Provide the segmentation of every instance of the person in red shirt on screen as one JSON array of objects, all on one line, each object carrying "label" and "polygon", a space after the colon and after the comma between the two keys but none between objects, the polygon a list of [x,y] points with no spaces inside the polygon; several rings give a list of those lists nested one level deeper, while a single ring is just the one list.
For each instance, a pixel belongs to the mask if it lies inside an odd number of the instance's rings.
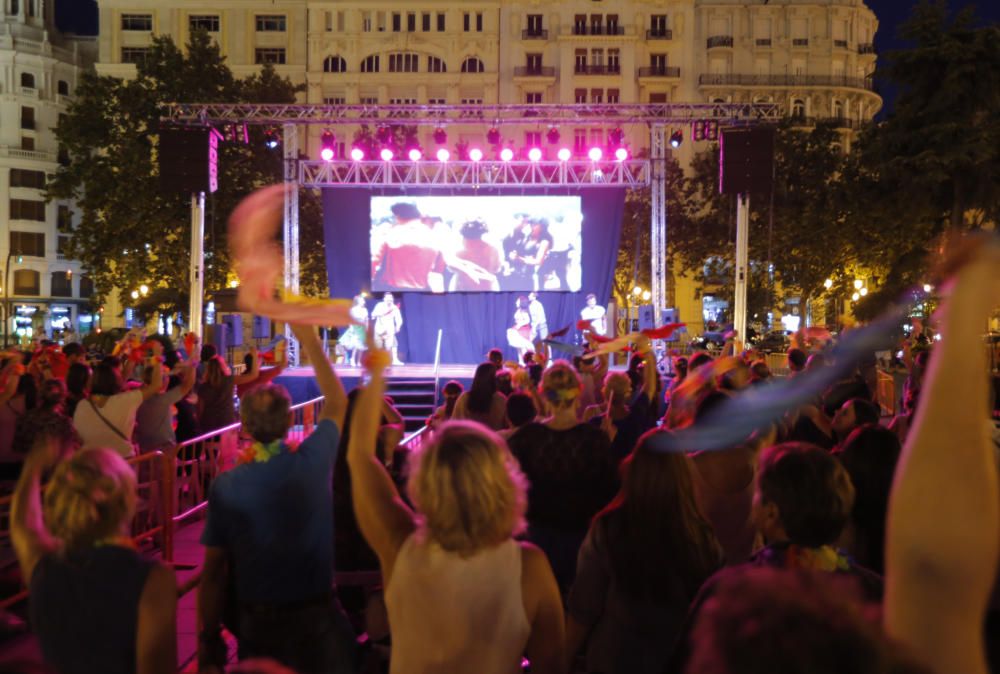
[{"label": "person in red shirt on screen", "polygon": [[372,278],[376,280],[376,285],[392,291],[444,292],[444,261],[438,234],[423,221],[419,209],[413,203],[399,202],[391,207],[395,222],[372,247]]},{"label": "person in red shirt on screen", "polygon": [[449,266],[455,272],[450,285],[451,291],[496,291],[500,289],[497,277],[502,264],[500,252],[496,247],[482,238],[488,231],[488,226],[480,219],[466,221],[461,227],[462,245],[454,254],[454,259],[449,260]]}]

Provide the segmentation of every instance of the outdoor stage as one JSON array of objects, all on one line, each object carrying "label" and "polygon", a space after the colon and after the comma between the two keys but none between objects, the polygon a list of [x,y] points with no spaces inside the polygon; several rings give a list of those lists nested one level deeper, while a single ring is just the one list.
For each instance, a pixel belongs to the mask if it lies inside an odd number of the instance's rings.
[{"label": "outdoor stage", "polygon": [[[467,390],[470,386],[477,364],[441,364],[437,369],[436,377],[434,364],[407,364],[390,368],[386,371],[389,387],[395,381],[404,381],[417,380],[432,381],[437,378],[441,384],[453,379],[460,381]],[[295,404],[318,397],[320,393],[313,369],[309,367],[289,368],[274,380],[288,390]],[[349,391],[358,385],[364,369],[337,363],[334,368],[344,385],[345,389]]]}]

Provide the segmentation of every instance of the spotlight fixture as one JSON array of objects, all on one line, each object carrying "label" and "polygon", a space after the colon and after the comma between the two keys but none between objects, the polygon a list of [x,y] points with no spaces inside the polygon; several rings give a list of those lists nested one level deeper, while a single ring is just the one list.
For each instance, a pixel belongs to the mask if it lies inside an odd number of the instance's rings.
[{"label": "spotlight fixture", "polygon": [[616,161],[623,162],[627,159],[629,155],[628,150],[624,147],[618,147],[614,153]]},{"label": "spotlight fixture", "polygon": [[380,152],[380,157],[382,160],[387,162],[392,160],[394,156],[392,149],[388,148],[383,148]]},{"label": "spotlight fixture", "polygon": [[468,155],[470,160],[474,162],[478,162],[482,160],[483,156],[482,150],[477,147],[472,147],[469,151]]},{"label": "spotlight fixture", "polygon": [[603,150],[599,147],[595,147],[590,148],[588,152],[588,156],[592,162],[597,162],[601,160],[603,156]]},{"label": "spotlight fixture", "polygon": [[419,161],[422,157],[422,151],[418,148],[415,147],[408,150],[408,156],[409,160],[415,162]]},{"label": "spotlight fixture", "polygon": [[572,156],[572,151],[568,148],[564,147],[559,150],[557,155],[559,160],[563,162],[568,161]]},{"label": "spotlight fixture", "polygon": [[501,136],[500,132],[498,128],[494,126],[488,130],[486,138],[488,143],[492,145],[498,145],[501,141]]},{"label": "spotlight fixture", "polygon": [[280,140],[277,131],[274,129],[266,129],[264,132],[264,144],[267,149],[275,149],[280,145]]},{"label": "spotlight fixture", "polygon": [[327,130],[321,134],[321,147],[320,156],[325,161],[333,161],[335,154],[336,137],[331,131]]},{"label": "spotlight fixture", "polygon": [[528,152],[528,156],[529,160],[533,162],[539,162],[542,158],[542,153],[541,149],[536,147],[531,147]]},{"label": "spotlight fixture", "polygon": [[679,130],[672,133],[669,139],[669,143],[672,148],[677,149],[682,145],[683,141],[683,133]]},{"label": "spotlight fixture", "polygon": [[442,127],[437,127],[433,133],[433,139],[436,145],[443,145],[447,143],[448,136],[446,130]]},{"label": "spotlight fixture", "polygon": [[512,149],[508,147],[506,147],[501,150],[500,155],[500,159],[505,162],[508,162],[512,160],[514,156],[514,153]]},{"label": "spotlight fixture", "polygon": [[450,158],[450,153],[448,149],[444,148],[437,149],[436,158],[441,162],[447,162]]},{"label": "spotlight fixture", "polygon": [[361,147],[356,145],[352,148],[351,153],[351,159],[354,161],[362,161],[365,156],[365,152]]},{"label": "spotlight fixture", "polygon": [[546,136],[548,143],[554,145],[559,143],[560,137],[560,133],[557,127],[553,126],[547,130]]}]

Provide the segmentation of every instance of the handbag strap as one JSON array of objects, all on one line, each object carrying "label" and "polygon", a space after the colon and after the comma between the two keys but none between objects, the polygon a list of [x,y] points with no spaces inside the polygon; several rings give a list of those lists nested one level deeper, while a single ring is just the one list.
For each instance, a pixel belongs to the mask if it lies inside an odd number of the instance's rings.
[{"label": "handbag strap", "polygon": [[87,401],[95,413],[115,434],[126,442],[131,444],[131,440],[124,435],[124,433],[113,424],[105,417],[101,413],[97,407],[89,397]]}]

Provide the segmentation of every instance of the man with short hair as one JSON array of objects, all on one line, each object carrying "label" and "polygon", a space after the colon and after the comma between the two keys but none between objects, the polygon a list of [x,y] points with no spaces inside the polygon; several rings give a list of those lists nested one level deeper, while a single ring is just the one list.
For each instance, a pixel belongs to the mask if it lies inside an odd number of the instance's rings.
[{"label": "man with short hair", "polygon": [[382,302],[376,305],[372,312],[374,340],[377,348],[390,351],[393,365],[403,365],[398,356],[398,344],[397,335],[402,326],[403,321],[400,309],[395,303],[392,293],[388,292],[384,294]]},{"label": "man with short hair", "polygon": [[372,279],[378,279],[378,285],[386,289],[402,291],[432,292],[439,293],[444,292],[444,277],[445,265],[437,232],[425,221],[416,205],[408,202],[399,202],[392,205],[391,210],[395,223],[385,232],[381,241],[375,242],[372,248]]},{"label": "man with short hair", "polygon": [[805,368],[808,358],[806,352],[801,349],[796,347],[788,348],[787,355],[787,361],[790,372],[790,376],[794,376],[802,372]]},{"label": "man with short hair", "polygon": [[591,293],[586,296],[586,306],[580,312],[581,319],[589,322],[591,331],[595,334],[602,336],[606,335],[607,331],[606,308],[597,304],[596,294]]},{"label": "man with short hair", "polygon": [[504,361],[502,349],[492,348],[487,353],[486,357],[489,362],[495,365],[498,371],[503,368]]},{"label": "man with short hair", "polygon": [[333,506],[331,480],[347,403],[345,392],[325,355],[313,328],[293,325],[294,332],[313,366],[325,403],[314,432],[293,451],[284,442],[292,420],[291,402],[285,388],[271,384],[248,393],[240,403],[243,429],[254,441],[242,464],[218,476],[212,486],[202,541],[206,549],[198,602],[200,633],[198,654],[200,671],[221,671],[226,659],[221,633],[228,577],[232,575],[238,614],[239,658],[270,657],[302,673],[354,672],[354,638],[337,600],[333,580]]}]

